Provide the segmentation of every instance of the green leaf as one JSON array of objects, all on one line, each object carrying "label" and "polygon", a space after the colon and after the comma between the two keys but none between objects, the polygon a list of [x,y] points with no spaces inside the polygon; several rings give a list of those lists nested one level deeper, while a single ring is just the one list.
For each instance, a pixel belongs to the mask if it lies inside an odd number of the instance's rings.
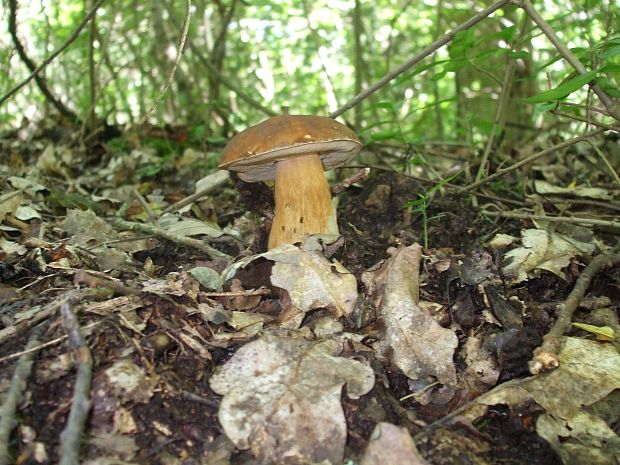
[{"label": "green leaf", "polygon": [[608,79],[605,77],[601,77],[596,80],[597,85],[611,97],[614,98],[620,98],[620,88]]},{"label": "green leaf", "polygon": [[50,198],[64,208],[79,208],[83,210],[89,209],[95,212],[99,212],[102,211],[102,207],[97,203],[77,193],[66,193],[60,189],[52,188],[50,190]]},{"label": "green leaf", "polygon": [[505,27],[501,29],[482,36],[476,40],[476,45],[483,43],[489,44],[498,39],[502,39],[508,42],[512,41],[512,39],[516,30],[516,26],[512,25],[514,26]]},{"label": "green leaf", "polygon": [[615,333],[612,327],[606,326],[596,326],[583,323],[572,323],[573,326],[593,334],[600,340],[606,341],[610,341],[610,342],[615,340]]},{"label": "green leaf", "polygon": [[620,55],[620,45],[615,45],[611,47],[610,47],[606,50],[600,56],[601,59],[608,59],[615,56]]},{"label": "green leaf", "polygon": [[541,103],[551,101],[561,100],[590,82],[600,73],[604,70],[599,68],[573,78],[566,81],[558,87],[543,92],[534,96],[522,99],[523,102],[532,104],[537,103]]},{"label": "green leaf", "polygon": [[529,53],[526,51],[514,51],[509,54],[510,57],[515,60],[520,59],[527,59],[530,57],[530,53]]},{"label": "green leaf", "polygon": [[386,140],[390,139],[399,138],[399,130],[397,129],[387,129],[389,130],[379,131],[370,135],[370,137],[372,142]]},{"label": "green leaf", "polygon": [[397,111],[393,103],[388,101],[380,101],[380,102],[370,105],[366,108],[371,109],[383,109],[388,110],[393,112]]}]

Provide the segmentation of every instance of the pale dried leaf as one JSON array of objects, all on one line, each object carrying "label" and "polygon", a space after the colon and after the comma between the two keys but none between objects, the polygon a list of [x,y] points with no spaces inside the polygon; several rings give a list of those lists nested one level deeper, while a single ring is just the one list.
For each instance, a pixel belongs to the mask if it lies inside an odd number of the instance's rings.
[{"label": "pale dried leaf", "polygon": [[16,218],[22,221],[29,221],[33,219],[41,219],[42,217],[38,210],[33,207],[29,205],[20,205],[15,212],[15,218]]},{"label": "pale dried leaf", "polygon": [[[590,407],[596,403],[605,402],[607,397],[620,389],[620,355],[612,344],[576,338],[566,337],[559,355],[560,363],[557,369],[537,376],[521,380],[515,380],[501,385],[481,397],[476,403],[488,406],[506,404],[516,409],[533,401],[546,411],[539,417],[536,425],[538,434],[547,440],[556,450],[566,464],[581,463],[594,463],[589,460],[583,461],[584,454],[590,457],[598,456],[600,460],[595,463],[604,463],[615,464],[614,460],[620,447],[620,439]],[[471,419],[478,417],[475,406],[468,409],[464,414]]]},{"label": "pale dried leaf", "polygon": [[397,426],[386,422],[380,422],[375,427],[368,443],[367,447],[361,460],[359,465],[428,465],[428,463],[419,453],[409,433],[406,428]]},{"label": "pale dried leaf", "polygon": [[320,252],[302,250],[294,246],[282,246],[268,252],[262,255],[275,262],[272,271],[271,280],[272,284],[286,290],[289,294],[292,304],[305,312],[319,308],[328,308],[338,317],[351,314],[357,301],[357,282],[354,276],[350,273],[337,261],[331,262],[324,257]]},{"label": "pale dried leaf", "polygon": [[165,214],[160,219],[160,226],[165,230],[172,234],[183,237],[197,236],[204,235],[213,238],[218,238],[224,234],[217,224],[213,223],[209,223],[196,219],[169,214]]},{"label": "pale dried leaf", "polygon": [[410,379],[424,382],[430,378],[435,379],[442,384],[453,388],[456,384],[456,373],[453,361],[454,351],[458,344],[458,339],[452,330],[440,326],[430,314],[418,305],[419,279],[419,267],[422,250],[418,244],[407,247],[403,247],[394,252],[392,257],[377,271],[377,282],[382,283],[376,288],[380,295],[380,312],[384,326],[384,336],[380,342],[379,348],[385,357],[389,357]]},{"label": "pale dried leaf", "polygon": [[535,180],[534,183],[535,191],[539,194],[547,195],[548,194],[563,195],[573,197],[579,197],[606,200],[611,200],[613,197],[610,191],[606,189],[586,186],[564,187],[556,186],[542,180]]},{"label": "pale dried leaf", "polygon": [[522,230],[522,246],[507,252],[504,256],[504,273],[511,283],[515,284],[528,279],[530,273],[537,269],[543,269],[551,272],[565,280],[565,273],[561,270],[568,266],[572,258],[581,251],[559,234],[537,229]]},{"label": "pale dried leaf", "polygon": [[21,204],[23,199],[23,195],[21,192],[13,191],[0,196],[0,222],[4,221],[7,214],[12,214],[18,209]]},{"label": "pale dried leaf", "polygon": [[59,228],[68,234],[69,239],[69,243],[85,247],[105,242],[116,239],[117,235],[110,225],[99,218],[90,210],[85,211],[77,209],[67,211],[66,218],[58,224]]},{"label": "pale dried leaf", "polygon": [[16,255],[23,255],[27,253],[27,248],[20,244],[15,242],[9,241],[5,237],[0,237],[0,250],[8,256],[15,254]]},{"label": "pale dried leaf", "polygon": [[211,377],[210,384],[212,389],[223,396],[219,412],[220,422],[227,436],[241,449],[251,449],[261,464],[319,462],[327,459],[332,463],[338,463],[342,460],[346,438],[346,423],[340,401],[342,387],[346,383],[348,396],[357,397],[369,392],[374,383],[374,374],[369,366],[358,361],[338,357],[342,344],[335,340],[310,341],[300,338],[286,338],[267,334],[261,338],[249,343],[239,349],[235,355]]}]

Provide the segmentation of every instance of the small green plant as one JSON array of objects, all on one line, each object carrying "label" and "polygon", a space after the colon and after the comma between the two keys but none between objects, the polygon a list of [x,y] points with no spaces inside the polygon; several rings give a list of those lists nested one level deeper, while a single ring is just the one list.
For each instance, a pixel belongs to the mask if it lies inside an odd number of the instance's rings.
[{"label": "small green plant", "polygon": [[412,213],[417,213],[421,214],[423,222],[423,236],[424,248],[428,249],[429,244],[428,235],[428,222],[434,218],[429,218],[427,212],[433,193],[458,176],[461,173],[455,173],[455,174],[439,181],[439,182],[423,193],[419,193],[417,199],[411,200],[405,203],[405,208],[411,209]]}]

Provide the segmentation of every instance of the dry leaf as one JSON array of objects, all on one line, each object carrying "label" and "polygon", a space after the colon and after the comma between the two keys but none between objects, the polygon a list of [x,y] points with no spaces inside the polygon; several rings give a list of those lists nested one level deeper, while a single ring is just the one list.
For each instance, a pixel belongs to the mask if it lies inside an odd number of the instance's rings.
[{"label": "dry leaf", "polygon": [[[551,372],[521,380],[517,379],[501,385],[477,399],[463,414],[471,420],[479,417],[480,413],[476,405],[492,406],[503,403],[514,408],[534,402],[546,411],[538,417],[536,427],[537,433],[549,442],[566,464],[590,463],[615,465],[620,454],[620,438],[600,415],[611,415],[617,407],[617,394],[613,394],[620,388],[620,356],[612,344],[604,343],[583,339],[565,337],[562,348],[559,367]],[[595,404],[600,406],[595,409],[591,408]],[[604,406],[609,396],[608,406]]]},{"label": "dry leaf", "polygon": [[513,285],[528,279],[529,273],[536,269],[543,269],[551,272],[565,280],[565,275],[562,269],[567,267],[574,256],[581,252],[575,245],[559,234],[537,229],[528,229],[521,232],[523,245],[508,252],[504,256],[504,273]]},{"label": "dry leaf", "polygon": [[233,357],[212,376],[210,383],[212,389],[223,396],[219,412],[219,420],[227,436],[241,449],[251,448],[260,463],[273,464],[319,462],[326,460],[336,464],[342,461],[346,437],[346,423],[340,400],[343,385],[347,383],[347,392],[350,397],[358,397],[368,392],[374,385],[374,374],[369,366],[355,360],[338,357],[342,344],[336,340],[309,341],[301,338],[288,338],[267,334],[261,338],[249,343],[239,349]]},{"label": "dry leaf", "polygon": [[[416,387],[420,389],[436,381],[450,388],[451,393],[456,384],[456,373],[453,361],[454,351],[458,344],[458,339],[452,330],[440,326],[431,315],[418,305],[419,277],[419,267],[421,256],[421,247],[417,244],[391,251],[392,255],[374,274],[375,290],[378,294],[379,309],[384,326],[384,334],[379,344],[379,349],[383,356],[390,359],[411,379],[418,382]],[[452,397],[447,391],[443,395]]]},{"label": "dry leaf", "polygon": [[272,284],[286,290],[289,294],[292,304],[305,312],[319,308],[329,308],[338,317],[351,314],[354,310],[358,295],[357,290],[357,282],[354,276],[337,261],[330,262],[319,252],[302,250],[294,246],[281,246],[262,255],[275,262],[272,271],[271,280]]},{"label": "dry leaf", "polygon": [[361,461],[359,465],[428,465],[428,462],[422,458],[406,428],[393,425],[393,424],[382,422],[376,425]]}]

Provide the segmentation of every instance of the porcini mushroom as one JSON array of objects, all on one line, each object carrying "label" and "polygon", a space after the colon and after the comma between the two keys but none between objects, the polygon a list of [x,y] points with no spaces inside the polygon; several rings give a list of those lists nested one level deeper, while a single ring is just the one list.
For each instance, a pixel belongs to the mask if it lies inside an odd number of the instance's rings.
[{"label": "porcini mushroom", "polygon": [[339,234],[332,206],[330,189],[323,171],[342,165],[356,155],[362,144],[350,128],[328,117],[301,115],[284,115],[274,117],[241,132],[231,139],[225,148],[219,165],[221,169],[236,171],[241,179],[247,182],[254,182],[275,179],[275,213],[268,241],[269,249],[288,243],[300,241],[306,234]]}]

